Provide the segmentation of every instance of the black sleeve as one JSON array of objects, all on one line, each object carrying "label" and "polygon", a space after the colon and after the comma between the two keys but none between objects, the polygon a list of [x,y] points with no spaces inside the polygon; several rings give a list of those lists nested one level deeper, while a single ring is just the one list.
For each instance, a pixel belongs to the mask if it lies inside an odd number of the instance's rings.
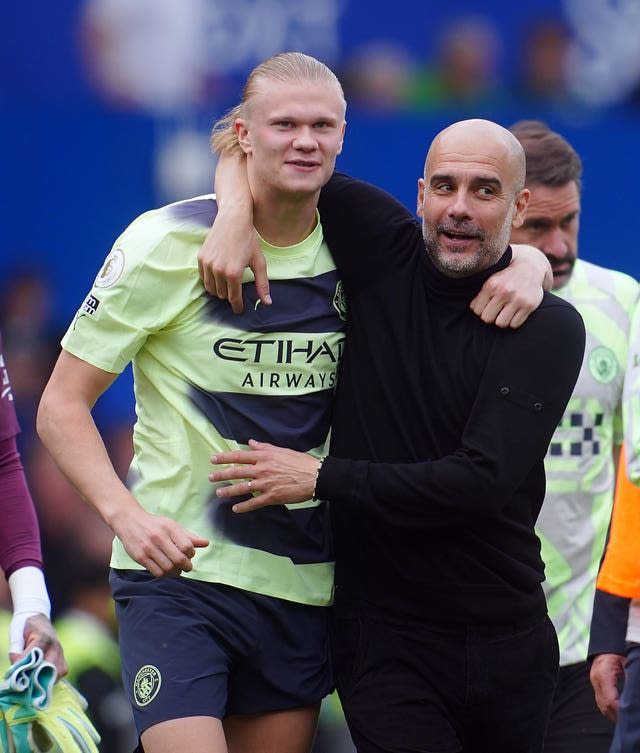
[{"label": "black sleeve", "polygon": [[455,524],[472,516],[486,516],[500,511],[546,453],[551,438],[574,388],[583,357],[585,338],[583,320],[572,306],[554,299],[556,303],[539,308],[519,330],[501,331],[495,341],[457,451],[440,459],[406,464],[377,463],[329,457],[323,463],[317,483],[317,495],[336,503],[360,507],[361,513],[374,514],[392,526],[433,527]]},{"label": "black sleeve", "polygon": [[[590,636],[587,659],[591,662],[599,654],[610,654],[625,655],[626,637],[629,609],[631,599],[612,594],[603,590],[596,588],[594,598],[590,631]],[[610,538],[613,515],[613,508],[600,563],[600,568],[602,568]],[[618,472],[625,472],[625,468],[621,468]]]},{"label": "black sleeve", "polygon": [[406,231],[407,224],[416,228],[416,220],[397,199],[375,186],[336,172],[328,183],[322,188],[318,205],[323,233],[341,275],[347,295],[365,286],[371,281],[389,273],[390,252],[393,248],[394,267],[400,262],[403,254],[415,254],[415,246],[408,241],[414,236]]},{"label": "black sleeve", "polygon": [[616,654],[625,655],[626,634],[630,599],[618,596],[596,589],[592,616],[588,654],[589,661],[599,654]]}]

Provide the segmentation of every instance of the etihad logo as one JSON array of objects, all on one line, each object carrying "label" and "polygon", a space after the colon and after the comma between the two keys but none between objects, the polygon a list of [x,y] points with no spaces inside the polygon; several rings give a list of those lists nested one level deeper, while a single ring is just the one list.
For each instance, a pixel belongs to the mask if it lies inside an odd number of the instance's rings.
[{"label": "etihad logo", "polygon": [[317,371],[313,373],[289,372],[285,373],[265,372],[252,373],[247,372],[241,384],[241,388],[267,388],[271,390],[277,390],[284,389],[289,390],[301,388],[307,390],[323,390],[335,387],[337,377],[336,370],[328,372]]},{"label": "etihad logo", "polygon": [[325,359],[331,363],[339,363],[343,353],[343,340],[341,339],[335,346],[325,340],[318,342],[310,339],[305,342],[300,340],[286,339],[243,339],[226,337],[218,340],[213,344],[213,351],[215,355],[224,360],[244,363],[248,362],[256,364],[295,364],[300,363],[311,364],[321,359]]}]

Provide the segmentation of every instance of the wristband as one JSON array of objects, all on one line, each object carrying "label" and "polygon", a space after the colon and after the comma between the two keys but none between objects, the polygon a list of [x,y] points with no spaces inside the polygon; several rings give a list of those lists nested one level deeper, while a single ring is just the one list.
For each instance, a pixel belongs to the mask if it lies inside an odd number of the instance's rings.
[{"label": "wristband", "polygon": [[316,489],[318,481],[320,471],[324,462],[326,456],[322,456],[319,460],[319,463],[317,467],[315,477],[313,490],[312,495],[312,500],[317,501],[316,493]]},{"label": "wristband", "polygon": [[49,619],[51,608],[43,573],[38,567],[28,566],[14,571],[8,579],[8,584],[10,589],[13,607],[13,615],[10,627],[10,652],[20,653],[24,646],[24,626],[28,618],[35,614],[41,614]]}]

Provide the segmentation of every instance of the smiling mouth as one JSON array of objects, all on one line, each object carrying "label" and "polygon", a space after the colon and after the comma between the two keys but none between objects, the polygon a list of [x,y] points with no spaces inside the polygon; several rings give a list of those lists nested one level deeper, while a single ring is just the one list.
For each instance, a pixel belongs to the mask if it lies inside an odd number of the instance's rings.
[{"label": "smiling mouth", "polygon": [[320,164],[316,162],[312,162],[301,160],[290,160],[287,164],[293,165],[299,167],[308,168],[312,168],[316,167]]},{"label": "smiling mouth", "polygon": [[475,240],[480,238],[477,234],[471,234],[449,231],[444,230],[440,233],[451,240]]},{"label": "smiling mouth", "polygon": [[478,228],[466,223],[453,224],[453,223],[440,223],[436,228],[436,231],[450,240],[457,241],[484,240],[484,234]]}]

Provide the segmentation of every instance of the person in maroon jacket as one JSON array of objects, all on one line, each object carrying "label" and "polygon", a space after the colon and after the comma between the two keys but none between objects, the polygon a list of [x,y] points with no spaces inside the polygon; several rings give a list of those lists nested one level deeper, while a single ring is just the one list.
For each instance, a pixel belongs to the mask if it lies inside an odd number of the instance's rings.
[{"label": "person in maroon jacket", "polygon": [[62,646],[50,621],[50,602],[43,573],[43,564],[38,523],[34,506],[29,490],[16,440],[19,429],[7,367],[4,358],[0,333],[0,565],[7,579],[11,595],[13,610],[9,631],[9,657],[12,663],[36,646],[41,648],[47,660],[55,665],[59,678],[68,673]]}]

